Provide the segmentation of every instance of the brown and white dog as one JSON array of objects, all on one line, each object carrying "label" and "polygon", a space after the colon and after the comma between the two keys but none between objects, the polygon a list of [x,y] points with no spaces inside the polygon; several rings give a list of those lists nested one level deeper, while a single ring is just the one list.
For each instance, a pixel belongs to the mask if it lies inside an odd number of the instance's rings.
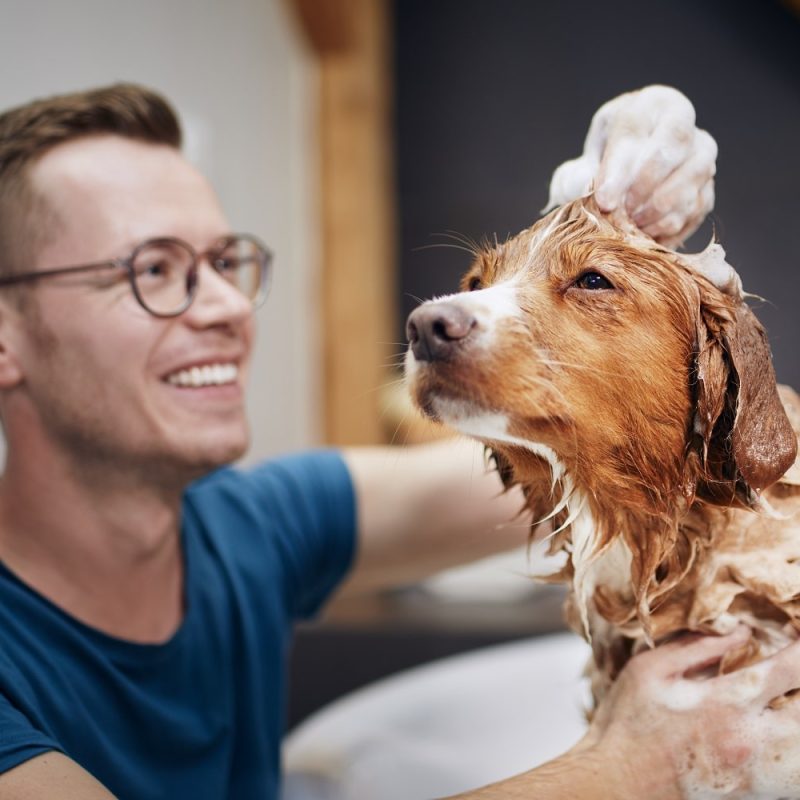
[{"label": "brown and white dog", "polygon": [[753,631],[747,646],[725,658],[724,672],[764,658],[798,636],[800,629],[800,517],[800,468],[796,462],[800,399],[790,388],[777,387],[764,331],[744,301],[739,280],[717,243],[698,255],[685,255],[663,248],[622,220],[603,217],[590,196],[561,207],[515,238],[477,254],[459,293],[424,303],[409,316],[406,373],[412,397],[425,414],[487,444],[507,486],[520,483],[536,520],[555,519],[550,551],[567,553],[566,564],[556,578],[570,583],[568,622],[591,642],[594,656],[593,691],[599,701],[633,652],[688,630],[725,634],[744,621]]}]

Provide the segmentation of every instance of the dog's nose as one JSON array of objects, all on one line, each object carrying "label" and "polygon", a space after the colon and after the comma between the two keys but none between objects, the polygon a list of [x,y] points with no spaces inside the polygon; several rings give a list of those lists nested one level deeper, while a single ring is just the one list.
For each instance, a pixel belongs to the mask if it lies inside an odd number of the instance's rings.
[{"label": "dog's nose", "polygon": [[446,360],[452,356],[453,352],[470,334],[477,324],[476,318],[456,303],[448,302],[439,302],[420,306],[411,313],[407,321],[406,334],[415,358],[420,361]]}]

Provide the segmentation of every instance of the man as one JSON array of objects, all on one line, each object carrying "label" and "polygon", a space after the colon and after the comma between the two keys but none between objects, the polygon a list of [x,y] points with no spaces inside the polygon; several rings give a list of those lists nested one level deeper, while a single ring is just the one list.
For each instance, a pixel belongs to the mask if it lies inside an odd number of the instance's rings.
[{"label": "man", "polygon": [[[243,454],[249,438],[242,400],[253,335],[252,308],[267,288],[270,254],[254,237],[233,235],[211,187],[179,153],[180,129],[165,101],[138,87],[120,86],[37,102],[0,116],[0,408],[9,452],[0,495],[0,793],[3,798],[264,798],[277,794],[286,648],[293,620],[313,614],[349,571],[347,591],[373,589],[421,577],[435,569],[519,543],[524,524],[505,525],[519,509],[519,496],[496,497],[500,483],[492,473],[476,478],[463,448],[440,445],[386,458],[385,451],[318,452],[286,458],[244,473],[220,468]],[[752,683],[752,674],[711,681],[693,709],[658,708],[658,696],[681,681],[684,671],[713,663],[742,635],[670,645],[633,661],[584,741],[559,761],[468,797],[678,797],[676,755],[688,747],[713,760],[727,743],[707,732],[735,725],[765,702],[729,693]],[[597,187],[607,203],[625,202],[656,235],[675,236],[695,225],[708,209],[714,151],[697,167],[694,117],[678,126],[639,125],[640,97],[603,109],[586,149],[597,148]],[[800,684],[799,655],[787,650],[769,666],[770,698]],[[621,151],[643,153],[636,164],[613,168]],[[669,204],[669,180],[691,188]],[[736,777],[750,766],[731,761],[730,772]],[[671,95],[665,111],[687,101]]]}]

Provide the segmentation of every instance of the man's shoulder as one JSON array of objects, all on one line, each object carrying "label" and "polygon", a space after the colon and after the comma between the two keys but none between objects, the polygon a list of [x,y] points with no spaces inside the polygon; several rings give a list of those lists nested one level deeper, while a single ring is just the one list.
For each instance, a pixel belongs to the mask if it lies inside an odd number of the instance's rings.
[{"label": "man's shoulder", "polygon": [[334,526],[353,528],[355,513],[355,493],[350,473],[339,451],[320,449],[280,456],[246,468],[225,467],[197,481],[188,488],[184,497],[184,530],[198,526],[215,538],[214,532],[218,531],[227,541],[231,530],[251,531],[256,539],[288,536],[296,542],[298,533]]},{"label": "man's shoulder", "polygon": [[228,465],[215,470],[189,484],[186,490],[188,496],[214,488],[245,486],[267,479],[283,480],[332,471],[347,471],[347,467],[340,451],[332,448],[316,448],[271,457],[247,466],[238,466]]},{"label": "man's shoulder", "polygon": [[233,575],[254,580],[262,593],[266,576],[273,575],[275,587],[284,586],[292,616],[306,616],[315,611],[351,565],[355,550],[357,516],[355,491],[349,470],[341,454],[334,450],[315,450],[275,458],[246,469],[224,468],[190,486],[185,497],[183,529],[190,563],[201,564],[212,560]]},{"label": "man's shoulder", "polygon": [[218,469],[190,484],[185,493],[185,500],[191,502],[198,498],[215,495],[234,499],[238,496],[245,497],[252,494],[265,495],[282,491],[289,487],[302,488],[312,491],[338,483],[345,488],[351,485],[349,471],[340,452],[333,449],[315,449],[272,457],[256,464],[245,467],[226,466]]}]

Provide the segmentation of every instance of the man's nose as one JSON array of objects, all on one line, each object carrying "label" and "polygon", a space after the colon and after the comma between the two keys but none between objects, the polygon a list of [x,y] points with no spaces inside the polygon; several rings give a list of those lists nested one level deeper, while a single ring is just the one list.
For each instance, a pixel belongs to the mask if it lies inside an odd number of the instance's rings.
[{"label": "man's nose", "polygon": [[249,317],[253,310],[253,304],[249,298],[234,285],[223,277],[207,263],[201,262],[199,267],[197,293],[193,302],[185,314],[199,325],[211,325],[219,323],[237,323]]},{"label": "man's nose", "polygon": [[470,312],[453,302],[425,303],[410,314],[406,326],[406,334],[415,358],[420,361],[448,360],[468,338],[477,325],[477,320]]}]

